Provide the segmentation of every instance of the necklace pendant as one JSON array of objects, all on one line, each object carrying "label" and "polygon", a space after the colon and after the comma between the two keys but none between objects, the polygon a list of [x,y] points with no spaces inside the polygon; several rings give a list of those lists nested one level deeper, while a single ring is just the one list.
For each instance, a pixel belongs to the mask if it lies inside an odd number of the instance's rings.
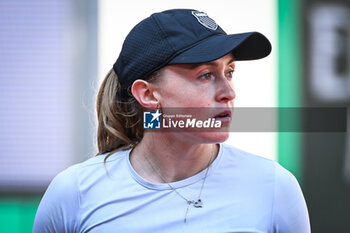
[{"label": "necklace pendant", "polygon": [[202,208],[203,206],[203,201],[202,203],[201,199],[196,200],[198,201],[193,202],[193,206],[197,208]]}]

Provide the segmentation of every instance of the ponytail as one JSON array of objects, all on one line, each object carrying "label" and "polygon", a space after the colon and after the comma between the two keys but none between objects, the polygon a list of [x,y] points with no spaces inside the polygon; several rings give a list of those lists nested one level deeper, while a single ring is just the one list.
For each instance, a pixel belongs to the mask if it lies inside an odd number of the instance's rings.
[{"label": "ponytail", "polygon": [[109,152],[113,153],[120,150],[124,150],[132,148],[143,138],[143,129],[141,120],[142,112],[142,108],[131,94],[122,101],[119,94],[121,90],[121,87],[117,76],[113,69],[111,69],[105,78],[99,90],[97,97],[97,112],[98,122],[97,141],[98,151],[97,155],[100,155]]},{"label": "ponytail", "polygon": [[[111,69],[102,83],[97,96],[97,113],[98,121],[97,142],[98,152],[96,156],[106,153],[109,153],[105,159],[105,160],[113,153],[121,150],[125,150],[133,148],[141,141],[144,131],[141,119],[142,120],[143,108],[130,93],[130,89],[126,97],[121,98],[121,86],[117,75],[113,69]],[[155,81],[158,76],[159,72],[157,71],[148,78],[148,82]]]}]

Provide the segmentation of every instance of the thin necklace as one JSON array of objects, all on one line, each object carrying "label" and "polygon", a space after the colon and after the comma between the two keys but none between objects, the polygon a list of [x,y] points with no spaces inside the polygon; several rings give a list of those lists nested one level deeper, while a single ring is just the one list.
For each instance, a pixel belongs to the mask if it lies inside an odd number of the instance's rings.
[{"label": "thin necklace", "polygon": [[187,221],[187,216],[189,211],[189,207],[192,205],[196,208],[202,208],[203,206],[203,201],[201,200],[201,196],[202,192],[208,173],[211,163],[214,157],[215,151],[214,147],[208,164],[206,169],[205,176],[202,183],[200,191],[198,197],[197,201],[193,200],[190,200],[186,198],[180,193],[178,192],[176,188],[175,188],[169,183],[166,180],[162,175],[155,167],[150,160],[147,155],[144,154],[144,156],[150,166],[151,166],[152,170],[154,170],[162,180],[165,183],[169,186],[171,190],[172,190],[179,196],[186,201],[187,205],[187,206],[184,219],[185,224]]}]

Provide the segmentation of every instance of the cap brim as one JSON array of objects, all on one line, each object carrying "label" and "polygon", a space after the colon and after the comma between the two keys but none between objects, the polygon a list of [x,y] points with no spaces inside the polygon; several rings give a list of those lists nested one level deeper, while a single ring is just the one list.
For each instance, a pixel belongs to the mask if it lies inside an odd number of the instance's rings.
[{"label": "cap brim", "polygon": [[196,45],[182,52],[173,58],[168,64],[178,64],[201,63],[212,61],[220,58],[231,52],[232,52],[234,56],[237,61],[244,60],[251,60],[260,59],[265,57],[269,55],[271,51],[271,45],[269,41],[265,36],[260,33],[256,32],[247,32],[249,33],[234,34],[230,35],[220,34],[210,37],[202,41]]}]

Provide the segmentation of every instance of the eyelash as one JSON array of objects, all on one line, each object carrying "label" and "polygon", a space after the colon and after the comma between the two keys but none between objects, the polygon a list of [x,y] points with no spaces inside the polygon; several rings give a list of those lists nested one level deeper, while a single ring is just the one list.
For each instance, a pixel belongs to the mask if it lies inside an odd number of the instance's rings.
[{"label": "eyelash", "polygon": [[[199,75],[199,79],[204,80],[208,80],[212,78],[207,76],[213,76],[213,73],[211,72],[209,72],[204,74],[200,76]],[[229,70],[227,73],[228,75],[229,73],[228,78],[232,79],[233,74],[235,70],[231,69],[233,70]]]},{"label": "eyelash", "polygon": [[[210,72],[204,74],[200,76],[199,75],[199,79],[203,80],[207,80],[212,79],[210,78],[214,75]],[[211,77],[208,77],[209,76]]]},{"label": "eyelash", "polygon": [[235,71],[236,70],[231,69],[233,70],[229,70],[228,73],[230,74],[229,77],[232,78],[233,74]]}]

